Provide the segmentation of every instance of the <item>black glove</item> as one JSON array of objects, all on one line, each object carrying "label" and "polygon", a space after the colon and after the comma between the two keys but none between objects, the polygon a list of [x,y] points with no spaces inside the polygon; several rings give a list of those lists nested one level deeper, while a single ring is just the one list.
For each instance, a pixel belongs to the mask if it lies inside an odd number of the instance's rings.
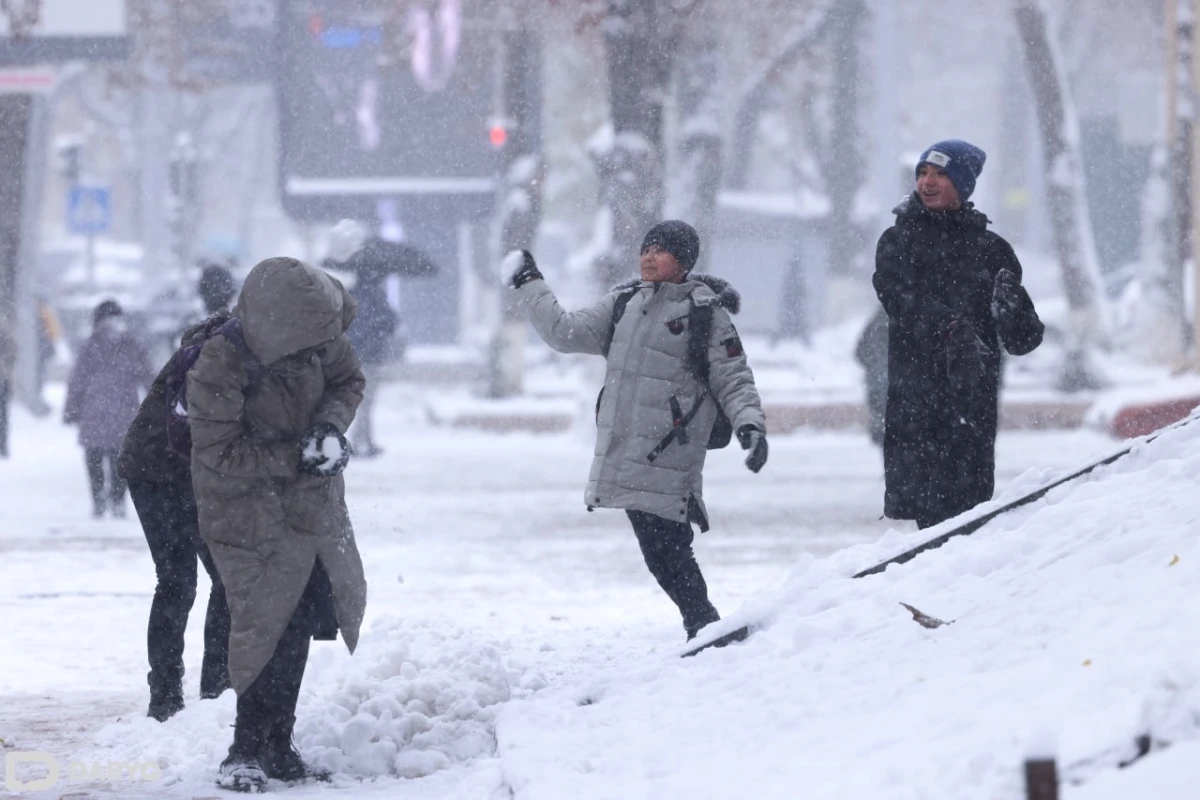
[{"label": "black glove", "polygon": [[541,274],[531,253],[525,250],[513,250],[501,261],[501,278],[504,283],[514,289],[519,289],[525,284],[533,280],[544,279]]},{"label": "black glove", "polygon": [[764,432],[752,425],[747,424],[741,426],[737,432],[737,438],[743,449],[750,451],[745,461],[747,468],[754,473],[758,473],[766,463],[768,455],[768,445]]},{"label": "black glove", "polygon": [[1013,315],[1021,308],[1024,302],[1023,292],[1018,276],[1008,269],[1002,269],[997,272],[994,283],[991,305],[992,315],[997,319],[1002,316]]},{"label": "black glove", "polygon": [[303,473],[323,477],[332,477],[341,473],[347,465],[350,455],[350,448],[346,439],[331,423],[320,422],[313,425],[301,440],[299,445],[300,455],[298,470]]}]

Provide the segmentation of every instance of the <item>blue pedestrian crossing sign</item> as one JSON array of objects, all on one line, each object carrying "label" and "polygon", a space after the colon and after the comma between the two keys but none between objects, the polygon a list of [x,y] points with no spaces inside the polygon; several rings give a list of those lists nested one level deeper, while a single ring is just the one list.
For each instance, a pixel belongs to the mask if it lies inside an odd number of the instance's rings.
[{"label": "blue pedestrian crossing sign", "polygon": [[71,233],[82,235],[95,235],[107,232],[111,224],[111,193],[107,187],[87,186],[75,186],[70,189],[68,197],[67,226]]}]

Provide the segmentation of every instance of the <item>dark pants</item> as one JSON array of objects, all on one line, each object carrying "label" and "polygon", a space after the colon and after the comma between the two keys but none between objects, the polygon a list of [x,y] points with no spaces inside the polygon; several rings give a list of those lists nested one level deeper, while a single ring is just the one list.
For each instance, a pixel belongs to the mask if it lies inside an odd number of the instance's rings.
[{"label": "dark pants", "polygon": [[234,740],[228,757],[235,760],[252,757],[263,757],[273,741],[277,746],[289,745],[295,720],[295,712],[310,645],[315,629],[321,627],[318,617],[323,614],[325,602],[331,602],[330,582],[323,567],[318,560],[302,596],[269,661],[249,687],[238,696]]},{"label": "dark pants", "polygon": [[9,435],[9,417],[10,393],[10,383],[6,380],[0,380],[0,457],[7,457],[9,453],[8,441]]},{"label": "dark pants", "polygon": [[[105,510],[106,502],[110,502],[115,515],[122,515],[124,511],[124,499],[126,484],[118,473],[116,466],[118,449],[85,448],[85,462],[93,504],[93,512],[95,516],[101,516]],[[107,492],[106,489],[106,465],[107,467]]]},{"label": "dark pants", "polygon": [[719,619],[719,614],[708,598],[706,584],[692,549],[693,531],[690,524],[673,521],[648,513],[630,510],[626,512],[632,524],[648,568],[661,587],[680,610],[688,637],[692,638],[700,628]]},{"label": "dark pants", "polygon": [[147,649],[150,668],[148,679],[152,696],[182,696],[184,636],[188,616],[196,599],[198,556],[212,582],[204,628],[204,648],[200,685],[201,697],[216,696],[229,686],[228,665],[228,645],[230,619],[223,586],[208,549],[199,536],[195,499],[190,486],[135,481],[128,487],[155,565],[157,583],[150,611],[147,639]]}]

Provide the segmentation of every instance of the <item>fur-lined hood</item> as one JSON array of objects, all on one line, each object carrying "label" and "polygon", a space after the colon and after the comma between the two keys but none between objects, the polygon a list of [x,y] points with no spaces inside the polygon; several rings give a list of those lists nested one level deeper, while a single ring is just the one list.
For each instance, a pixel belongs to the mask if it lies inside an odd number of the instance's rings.
[{"label": "fur-lined hood", "polygon": [[[727,280],[708,274],[689,274],[684,283],[698,283],[706,287],[713,295],[713,299],[701,297],[695,301],[700,305],[712,304],[725,309],[732,315],[739,314],[741,298],[740,294]],[[635,278],[613,287],[612,291],[619,293],[644,286],[653,287],[654,283]]]}]

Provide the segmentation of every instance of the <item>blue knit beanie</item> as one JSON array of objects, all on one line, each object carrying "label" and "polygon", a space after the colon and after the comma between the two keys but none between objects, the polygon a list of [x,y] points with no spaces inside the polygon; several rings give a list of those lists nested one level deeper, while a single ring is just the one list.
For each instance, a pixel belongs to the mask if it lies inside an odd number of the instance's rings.
[{"label": "blue knit beanie", "polygon": [[921,164],[929,163],[943,169],[956,189],[960,201],[965,203],[974,191],[977,178],[982,171],[986,158],[986,153],[978,147],[962,140],[953,139],[939,142],[926,149],[922,154],[916,165],[915,172],[919,173]]}]

